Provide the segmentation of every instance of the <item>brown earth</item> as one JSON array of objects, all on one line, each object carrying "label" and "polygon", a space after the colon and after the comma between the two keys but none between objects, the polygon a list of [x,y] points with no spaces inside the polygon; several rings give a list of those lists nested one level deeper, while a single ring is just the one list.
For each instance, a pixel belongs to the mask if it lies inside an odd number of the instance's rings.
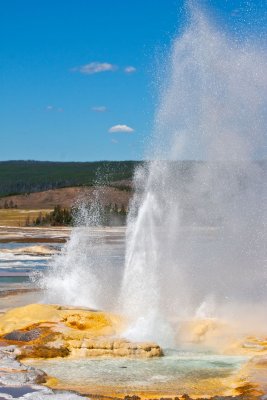
[{"label": "brown earth", "polygon": [[[20,209],[28,210],[45,209],[52,209],[57,205],[68,208],[75,204],[76,201],[80,199],[88,199],[93,198],[96,189],[92,187],[67,187],[69,188],[54,189],[45,191],[26,194],[16,195],[0,198],[0,208],[3,208],[6,201],[9,203],[11,201]],[[105,205],[116,203],[119,207],[122,205],[127,208],[131,193],[132,192],[113,187],[99,187],[98,189],[101,199]]]}]

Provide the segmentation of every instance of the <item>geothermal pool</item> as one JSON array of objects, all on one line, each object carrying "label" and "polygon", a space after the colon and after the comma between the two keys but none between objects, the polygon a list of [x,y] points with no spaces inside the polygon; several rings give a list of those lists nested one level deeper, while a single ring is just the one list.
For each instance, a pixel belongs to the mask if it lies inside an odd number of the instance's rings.
[{"label": "geothermal pool", "polygon": [[[27,268],[39,273],[36,283],[43,293],[42,301],[46,303],[89,307],[96,310],[112,311],[124,317],[128,327],[120,335],[134,341],[154,341],[165,349],[165,357],[145,360],[115,358],[46,360],[31,363],[59,380],[59,386],[90,394],[123,394],[180,395],[187,392],[190,396],[230,394],[234,386],[231,380],[246,361],[245,357],[214,354],[202,351],[202,340],[209,347],[216,341],[218,353],[225,351],[226,339],[233,340],[250,337],[253,342],[250,347],[251,355],[259,350],[266,355],[266,300],[266,279],[267,173],[265,148],[266,138],[266,96],[267,90],[266,57],[260,44],[220,30],[193,2],[189,2],[189,20],[185,29],[173,43],[170,56],[166,58],[166,77],[155,117],[155,130],[144,159],[152,161],[136,169],[134,180],[135,192],[129,210],[126,234],[124,228],[101,228],[100,193],[91,204],[80,208],[77,223],[61,253],[52,257],[51,261],[37,264],[27,261]],[[218,338],[208,335],[205,327],[197,331],[195,340],[186,337],[186,343],[198,343],[193,351],[185,351],[179,333],[179,321],[192,321],[197,318],[222,322]],[[22,260],[6,255],[2,269],[20,271]],[[237,342],[236,352],[243,355],[247,348],[247,342]],[[262,359],[262,374],[266,374],[266,360]]]},{"label": "geothermal pool", "polygon": [[[58,388],[74,389],[81,393],[98,394],[130,394],[145,393],[152,397],[158,395],[173,395],[187,393],[192,396],[224,394],[231,390],[231,381],[246,362],[248,358],[243,356],[230,356],[217,354],[210,351],[204,351],[202,345],[196,345],[185,352],[185,347],[181,346],[177,350],[164,349],[165,357],[146,360],[111,358],[86,359],[74,360],[74,359],[26,361],[43,370],[50,376],[57,378],[59,382]],[[87,273],[84,257],[79,258],[81,252],[77,246],[77,252],[73,251],[78,241],[83,244],[84,253],[89,248],[86,253],[91,262],[88,267],[99,267],[99,271],[104,275],[103,287],[109,288],[108,296],[102,300],[107,302],[110,296],[115,296],[118,290],[116,284],[121,278],[125,249],[125,228],[88,228],[80,230],[74,230],[70,241],[62,255],[55,255],[56,261],[60,258],[60,262],[67,262],[68,270],[62,271],[66,283],[70,282],[71,270],[78,271],[73,267],[75,259],[79,273],[83,267]],[[56,300],[66,304],[69,295],[76,289],[76,302],[87,301],[86,293],[83,289],[82,281],[78,279],[72,288],[66,285],[64,289],[60,285],[57,291],[61,291],[62,297],[57,297],[59,292],[44,291],[2,298],[0,302],[1,308],[10,308],[34,302],[51,302],[51,294],[56,295]],[[208,251],[209,243],[218,242],[218,231],[214,229],[194,229],[183,231],[184,244],[188,236],[194,235],[197,246],[201,246],[203,252]],[[40,265],[38,260],[27,261],[25,258],[18,268],[25,268],[19,272],[46,271],[54,257],[45,260],[40,255]],[[18,282],[15,275],[10,281],[2,282],[3,288],[28,287],[29,282]],[[16,272],[18,265],[14,261],[14,270],[8,254],[8,273]],[[56,279],[49,274],[48,283],[52,285]],[[22,262],[21,255],[16,256],[19,264]],[[5,244],[4,248],[12,248],[12,244]],[[186,349],[190,348],[187,342]],[[54,266],[61,265],[56,262]],[[31,287],[36,286],[31,282]],[[77,265],[77,259],[81,264]]]},{"label": "geothermal pool", "polygon": [[[0,243],[0,276],[13,276],[21,276],[21,277],[29,275],[33,270],[38,270],[40,271],[45,269],[50,257],[46,255],[41,256],[24,254],[23,253],[19,254],[19,251],[22,249],[33,246],[32,243],[17,243],[12,242],[8,243]],[[42,244],[40,243],[36,242],[34,246],[38,246]],[[23,281],[23,279],[17,279],[17,281]],[[18,253],[15,253],[17,249]],[[11,251],[9,253],[5,251]],[[12,280],[15,281],[15,279]]]},{"label": "geothermal pool", "polygon": [[[33,366],[40,368],[59,381],[60,387],[72,389],[87,393],[122,393],[126,394],[144,392],[154,395],[163,393],[172,395],[187,393],[191,395],[204,394],[221,394],[229,389],[228,379],[233,376],[246,361],[247,357],[233,356],[224,356],[200,350],[200,346],[195,346],[194,349],[184,351],[184,349],[174,350],[166,349],[164,357],[145,360],[124,359],[116,358],[86,359],[74,360],[70,359],[44,360],[31,362]],[[70,242],[67,246],[67,251],[60,256],[56,255],[56,260],[60,257],[64,261],[68,263],[69,269],[65,277],[66,282],[70,282],[68,275],[73,267],[72,263],[80,252],[78,247],[76,253],[71,246],[71,241],[82,240],[83,250],[93,246],[94,252],[89,251],[87,254],[90,259],[94,254],[93,265],[99,267],[101,271],[106,273],[110,272],[109,279],[109,295],[114,296],[117,289],[116,284],[121,278],[125,249],[125,228],[91,228],[80,230],[74,230]],[[4,272],[9,274],[17,272],[27,274],[34,272],[46,271],[54,258],[39,256],[28,256],[14,255],[2,252],[2,260],[7,255],[7,262],[2,264],[2,268],[6,268]],[[49,302],[51,292],[41,291],[42,292],[23,295],[19,295],[2,299],[1,307],[13,307],[31,302]],[[207,229],[203,230],[194,229],[193,233],[198,243],[204,249],[212,241],[216,240],[216,230]],[[19,281],[24,278],[14,276],[7,280],[3,277],[2,287],[8,288],[35,287],[34,283],[27,281]],[[59,285],[58,289],[63,293],[63,297],[57,299],[64,303],[69,295],[70,289],[67,285],[64,290]],[[75,282],[74,289],[83,294],[83,288],[80,280]],[[2,248],[12,249],[14,244],[4,244]],[[76,291],[76,301],[86,301],[86,298],[78,297]],[[49,284],[53,283],[53,278],[49,275]],[[15,246],[20,249],[25,244]],[[85,262],[83,257],[79,262]],[[88,264],[92,267],[92,261]]]},{"label": "geothermal pool", "polygon": [[178,350],[165,350],[165,357],[144,360],[115,358],[98,359],[66,360],[54,360],[31,362],[34,366],[40,368],[50,375],[57,378],[63,387],[70,387],[85,393],[93,393],[96,388],[99,395],[109,392],[125,394],[145,392],[150,395],[163,393],[171,395],[176,395],[186,393],[190,395],[207,394],[221,394],[230,387],[226,380],[240,368],[247,358],[238,356],[225,356],[208,353],[193,352]]}]

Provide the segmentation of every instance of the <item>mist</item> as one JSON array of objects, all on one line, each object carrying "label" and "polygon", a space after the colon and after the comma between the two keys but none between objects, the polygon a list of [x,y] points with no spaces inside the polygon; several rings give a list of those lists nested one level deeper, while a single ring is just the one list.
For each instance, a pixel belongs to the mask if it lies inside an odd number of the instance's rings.
[{"label": "mist", "polygon": [[126,232],[125,262],[115,264],[111,260],[109,251],[104,250],[105,240],[103,230],[94,228],[99,224],[99,193],[95,199],[95,207],[91,207],[89,212],[81,206],[77,218],[78,226],[73,229],[70,240],[64,247],[62,253],[54,258],[47,273],[38,278],[40,286],[45,289],[46,301],[111,310],[122,314],[129,323],[124,336],[136,340],[153,340],[164,346],[175,346],[181,321],[196,319],[215,319],[227,321],[234,326],[236,331],[250,332],[251,326],[260,325],[257,331],[267,329],[265,306],[267,302],[267,172],[266,149],[267,56],[258,41],[239,40],[224,32],[199,9],[191,4],[188,8],[188,21],[183,32],[174,40],[164,67],[165,75],[159,84],[160,100],[156,111],[153,135],[147,146],[146,156],[150,161],[136,169],[134,179],[135,193],[130,204]]},{"label": "mist", "polygon": [[[119,307],[128,317],[132,323],[127,334],[131,337],[154,339],[161,343],[171,343],[174,334],[168,322],[175,317],[179,319],[220,317],[243,321],[244,329],[249,327],[250,319],[243,309],[254,309],[251,321],[258,312],[260,318],[265,321],[263,310],[256,307],[267,301],[267,245],[266,219],[267,215],[266,111],[267,99],[267,57],[259,44],[237,40],[221,30],[197,7],[190,5],[188,23],[183,33],[175,39],[165,70],[164,81],[160,83],[161,96],[155,119],[154,134],[148,147],[149,167],[137,169],[135,176],[136,193],[132,202],[128,222],[125,270],[119,302]],[[189,164],[180,160],[198,160]]]}]

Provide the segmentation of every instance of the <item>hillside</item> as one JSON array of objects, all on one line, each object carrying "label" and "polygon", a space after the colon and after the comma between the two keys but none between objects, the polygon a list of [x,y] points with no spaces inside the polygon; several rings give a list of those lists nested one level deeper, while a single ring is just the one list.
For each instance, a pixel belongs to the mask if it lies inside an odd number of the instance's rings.
[{"label": "hillside", "polygon": [[[89,200],[93,195],[95,185],[99,187],[102,194],[102,203],[107,204],[114,204],[127,206],[132,193],[132,180],[135,167],[141,163],[132,161],[73,162],[51,162],[29,161],[8,161],[0,163],[0,208],[39,209],[52,209],[58,204],[64,207],[70,207],[78,198],[86,196]],[[194,161],[168,161],[169,180],[173,186],[177,186],[177,194],[179,191],[182,202],[189,203],[190,185],[192,177],[204,167],[205,163]],[[266,184],[267,168],[267,161],[261,161],[254,164],[253,170],[250,170],[253,164],[239,163],[209,163],[208,169],[217,170],[218,179],[222,179],[226,176],[234,174],[239,182],[240,190],[246,186],[248,178],[252,173],[258,175],[257,179],[262,180],[262,184]]]},{"label": "hillside", "polygon": [[[4,208],[5,203],[9,204],[13,204],[16,208],[26,210],[52,209],[57,205],[68,208],[75,204],[76,201],[80,199],[90,200],[94,197],[94,187],[67,187],[69,188],[54,189],[46,190],[48,191],[35,192],[27,194],[13,195],[0,198],[0,208]],[[113,204],[117,204],[119,207],[123,205],[126,209],[132,192],[128,191],[113,187],[102,187],[98,187],[101,198],[104,205]]]},{"label": "hillside", "polygon": [[96,184],[109,185],[115,182],[132,179],[135,166],[141,162],[131,161],[110,161],[88,162],[54,162],[32,161],[0,161],[0,196],[7,196],[13,194],[38,192],[53,189],[75,186],[91,186]]}]

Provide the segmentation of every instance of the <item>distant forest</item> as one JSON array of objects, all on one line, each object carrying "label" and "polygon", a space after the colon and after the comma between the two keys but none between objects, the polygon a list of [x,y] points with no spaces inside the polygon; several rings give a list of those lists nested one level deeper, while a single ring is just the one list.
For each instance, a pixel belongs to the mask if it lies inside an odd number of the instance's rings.
[{"label": "distant forest", "polygon": [[[109,161],[87,162],[54,162],[32,161],[0,161],[0,197],[11,195],[43,191],[53,189],[74,186],[90,186],[101,185],[118,186],[122,189],[127,190],[131,190],[131,181],[136,167],[145,163],[142,161]],[[198,170],[199,166],[205,164],[201,161],[167,161],[172,164],[173,178],[173,182],[178,180],[181,187],[190,181],[190,177]],[[209,168],[223,172],[239,171],[240,177],[240,183],[246,179],[246,174],[242,164],[234,163],[222,163],[218,162],[209,164]],[[267,171],[267,160],[255,162],[264,172],[265,178]]]},{"label": "distant forest", "polygon": [[5,196],[26,193],[36,192],[59,188],[74,186],[90,186],[98,184],[112,185],[114,183],[125,180],[127,181],[132,179],[135,167],[141,162],[135,161],[110,161],[88,162],[54,162],[32,161],[0,161],[0,196]]}]

